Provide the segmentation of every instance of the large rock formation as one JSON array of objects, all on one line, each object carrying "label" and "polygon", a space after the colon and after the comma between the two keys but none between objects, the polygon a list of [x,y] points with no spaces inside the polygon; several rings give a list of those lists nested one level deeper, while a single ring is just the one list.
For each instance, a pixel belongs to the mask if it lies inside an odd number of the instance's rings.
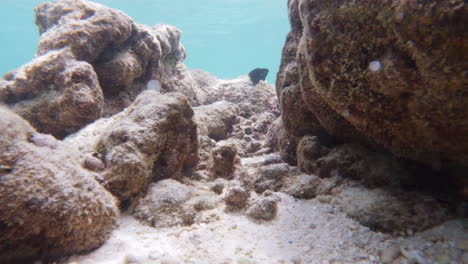
[{"label": "large rock formation", "polygon": [[467,64],[468,36],[463,26],[468,23],[468,7],[464,1],[378,1],[368,0],[358,1],[336,0],[330,1],[308,0],[289,0],[289,7],[292,30],[289,34],[283,52],[283,59],[277,82],[277,91],[281,104],[284,125],[291,136],[297,138],[309,133],[320,134],[322,128],[328,133],[340,139],[358,141],[382,146],[398,156],[429,163],[451,162],[468,165],[468,121]]},{"label": "large rock formation", "polygon": [[38,258],[45,259],[52,259],[75,253],[87,251],[97,248],[110,236],[110,232],[116,225],[116,219],[118,212],[115,198],[94,180],[95,174],[83,168],[79,161],[79,154],[51,136],[37,133],[25,120],[4,107],[0,107],[0,247],[0,263],[19,263],[23,261],[30,261]]},{"label": "large rock formation", "polygon": [[102,115],[104,100],[100,86],[92,65],[86,62],[76,60],[68,48],[52,51],[44,55],[39,56],[21,68],[5,75],[5,80],[0,81],[0,101],[9,105],[14,111],[25,119],[40,132],[53,134],[58,137],[62,137],[81,128],[85,124],[90,123]]},{"label": "large rock formation", "polygon": [[17,70],[6,74],[4,80],[0,80],[0,101],[8,105],[41,132],[48,133],[61,138],[76,131],[100,117],[115,114],[131,103],[141,91],[147,88],[149,82],[157,80],[161,85],[162,92],[178,91],[186,95],[194,105],[198,103],[194,89],[195,83],[187,75],[188,70],[182,63],[185,57],[185,51],[180,42],[180,30],[168,25],[158,25],[151,27],[136,24],[124,13],[95,3],[83,0],[65,0],[44,3],[36,8],[36,21],[41,35],[36,58],[30,63]]},{"label": "large rock formation", "polygon": [[128,200],[143,193],[151,182],[167,178],[180,178],[182,173],[191,169],[197,163],[198,143],[196,125],[192,119],[193,112],[186,98],[179,94],[169,94],[165,95],[155,91],[143,91],[130,106],[120,113],[112,117],[99,120],[83,129],[79,132],[65,139],[66,142],[80,150],[87,165],[97,170],[100,174],[99,178],[107,189],[122,201]]}]

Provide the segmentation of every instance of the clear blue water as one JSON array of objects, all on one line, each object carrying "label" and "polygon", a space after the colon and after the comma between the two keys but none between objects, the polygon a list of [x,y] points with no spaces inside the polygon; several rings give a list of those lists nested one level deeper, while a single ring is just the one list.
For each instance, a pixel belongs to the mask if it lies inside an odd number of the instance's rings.
[{"label": "clear blue water", "polygon": [[[130,0],[96,0],[100,3],[123,11],[132,17],[138,23],[150,25],[165,23],[173,25],[182,30],[182,41],[187,51],[187,57],[185,64],[190,68],[202,69],[211,72],[220,78],[233,78],[245,74],[257,67],[269,68],[270,72],[267,79],[270,83],[274,83],[280,61],[281,51],[289,26],[287,15],[287,0]],[[34,55],[39,37],[36,25],[34,23],[34,7],[45,0],[2,0],[2,16],[0,16],[0,41],[1,45],[0,54],[0,75],[18,67],[31,60]]]}]

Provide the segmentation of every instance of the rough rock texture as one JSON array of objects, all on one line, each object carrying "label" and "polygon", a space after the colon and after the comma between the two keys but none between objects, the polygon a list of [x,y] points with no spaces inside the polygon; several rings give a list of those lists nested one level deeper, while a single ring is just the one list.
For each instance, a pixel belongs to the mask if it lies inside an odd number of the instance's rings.
[{"label": "rough rock texture", "polygon": [[124,13],[95,3],[83,0],[66,0],[43,3],[36,8],[36,21],[41,35],[36,58],[30,63],[17,70],[8,73],[0,83],[0,101],[8,105],[41,132],[48,133],[61,138],[76,131],[102,116],[109,116],[117,113],[130,104],[143,89],[152,89],[148,83],[152,80],[158,80],[162,87],[161,93],[177,91],[186,95],[193,104],[197,104],[198,100],[195,93],[195,82],[187,76],[189,72],[183,63],[185,51],[180,42],[180,30],[168,25],[158,25],[151,27],[136,24]]},{"label": "rough rock texture", "polygon": [[240,210],[246,207],[250,196],[250,192],[240,185],[235,183],[232,183],[225,187],[222,195],[227,207],[225,208],[229,211],[233,211]]},{"label": "rough rock texture", "polygon": [[198,147],[196,125],[192,119],[193,112],[186,98],[179,94],[161,94],[155,91],[143,91],[130,106],[120,113],[110,118],[99,120],[65,140],[79,149],[87,159],[93,156],[99,157],[105,165],[105,170],[100,173],[100,179],[106,188],[122,201],[135,197],[145,190],[150,182],[168,178],[180,178],[184,171],[188,171],[197,163]]},{"label": "rough rock texture", "polygon": [[228,102],[224,101],[220,101],[209,105],[194,107],[195,119],[198,125],[198,134],[201,136],[207,136],[217,141],[224,139],[226,139],[228,135],[232,130],[233,125],[238,121],[239,109],[235,104]]},{"label": "rough rock texture", "polygon": [[184,207],[184,203],[188,201],[192,196],[192,190],[190,187],[171,179],[166,179],[150,185],[148,193],[144,198],[139,201],[134,213],[135,217],[154,227],[167,227],[179,225],[190,225],[193,223],[195,214],[194,210],[187,210]]},{"label": "rough rock texture", "polygon": [[273,164],[261,166],[251,175],[244,179],[246,186],[251,186],[253,190],[258,193],[262,193],[267,190],[275,191],[279,191],[282,186],[283,179],[290,175],[289,174],[291,168],[288,164],[284,163],[277,164]]},{"label": "rough rock texture", "polygon": [[201,105],[211,104],[218,101],[227,101],[235,104],[239,106],[241,116],[245,118],[249,118],[256,114],[267,112],[278,114],[277,107],[277,101],[274,95],[274,87],[267,83],[263,82],[255,86],[251,82],[247,76],[241,76],[235,79],[229,80],[221,80],[209,73],[199,70],[191,70],[188,74],[192,79]]},{"label": "rough rock texture", "polygon": [[96,181],[93,173],[83,168],[79,162],[78,153],[69,149],[67,145],[48,135],[39,134],[23,119],[4,107],[0,107],[0,239],[0,263],[18,263],[35,259],[51,259],[94,249],[101,245],[110,235],[111,230],[116,226],[118,211],[115,198]]},{"label": "rough rock texture", "polygon": [[403,192],[392,194],[382,189],[370,189],[359,187],[346,187],[337,196],[333,202],[343,211],[349,216],[359,221],[362,225],[367,226],[375,230],[391,233],[413,231],[421,231],[439,224],[451,218],[450,213],[431,197],[421,195],[417,193],[405,193]]},{"label": "rough rock texture", "polygon": [[253,200],[250,204],[246,212],[246,215],[254,219],[268,221],[274,219],[276,216],[278,211],[277,206],[277,200],[271,197],[260,197],[258,198]]},{"label": "rough rock texture", "polygon": [[234,171],[239,160],[237,156],[237,149],[235,145],[227,143],[219,144],[212,150],[212,165],[210,169],[214,177],[231,178],[234,176]]},{"label": "rough rock texture", "polygon": [[283,185],[285,186],[282,191],[296,198],[301,199],[311,199],[315,198],[318,194],[325,193],[323,186],[322,180],[316,175],[301,174],[289,179],[290,183]]},{"label": "rough rock texture", "polygon": [[309,173],[315,173],[314,167],[316,160],[328,154],[329,150],[319,142],[318,138],[314,136],[304,136],[299,142],[297,146],[296,152],[297,164],[298,168],[304,172]]},{"label": "rough rock texture", "polygon": [[15,71],[5,75],[6,82],[0,83],[0,101],[9,105],[14,111],[25,119],[40,132],[53,134],[58,137],[62,137],[81,128],[85,124],[90,123],[102,115],[104,99],[97,77],[90,63],[76,60],[67,48],[56,51],[52,51],[36,58],[30,63]]},{"label": "rough rock texture", "polygon": [[337,146],[330,150],[318,143],[314,137],[305,138],[300,143],[298,147],[298,167],[303,171],[310,173],[314,173],[322,178],[337,175],[344,177],[349,177],[362,180],[366,185],[374,187],[377,186],[400,188],[410,181],[410,172],[396,159],[391,155],[371,151],[359,145],[347,144]]},{"label": "rough rock texture", "polygon": [[283,60],[277,80],[277,88],[285,127],[292,136],[314,132],[319,124],[329,133],[341,139],[377,143],[396,155],[428,163],[439,162],[453,162],[468,165],[468,95],[466,91],[468,62],[466,54],[468,38],[463,26],[467,23],[468,7],[464,1],[374,1],[326,1],[312,0],[308,1],[290,0],[289,7],[292,30],[287,39],[283,52]]}]

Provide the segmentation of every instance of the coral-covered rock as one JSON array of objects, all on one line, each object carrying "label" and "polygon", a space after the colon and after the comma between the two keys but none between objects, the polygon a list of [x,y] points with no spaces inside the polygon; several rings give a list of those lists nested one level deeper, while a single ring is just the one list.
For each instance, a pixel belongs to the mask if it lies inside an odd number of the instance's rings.
[{"label": "coral-covered rock", "polygon": [[53,134],[57,137],[62,137],[75,131],[98,118],[102,115],[104,100],[98,80],[93,68],[89,63],[76,60],[70,53],[68,48],[55,51],[51,51],[35,59],[21,68],[5,75],[5,81],[0,84],[0,101],[8,105],[18,114],[28,121],[40,132]]},{"label": "coral-covered rock", "polygon": [[283,60],[277,83],[278,95],[280,99],[284,125],[291,136],[296,136],[293,131],[304,134],[314,129],[318,123],[329,133],[341,139],[365,142],[382,146],[396,155],[428,163],[439,162],[453,162],[468,165],[468,94],[464,92],[467,84],[467,63],[466,54],[468,38],[462,25],[468,23],[468,6],[462,1],[421,2],[417,1],[325,1],[315,0],[305,1],[291,0],[289,4],[292,29],[283,51]]},{"label": "coral-covered rock", "polygon": [[68,143],[76,147],[82,152],[84,157],[97,156],[104,162],[106,169],[100,173],[100,178],[106,188],[122,201],[132,198],[145,191],[150,182],[168,178],[180,178],[184,171],[188,171],[197,163],[198,145],[196,126],[192,119],[193,112],[186,98],[179,94],[161,94],[155,91],[145,91],[139,95],[132,105],[113,117],[99,120],[72,136],[66,139]]},{"label": "coral-covered rock", "polygon": [[79,161],[79,154],[51,136],[37,133],[27,122],[6,108],[0,107],[0,249],[0,263],[18,263],[24,261],[31,261],[39,258],[48,260],[91,250],[100,246],[110,235],[111,230],[116,226],[116,218],[118,214],[117,203],[113,196],[94,180],[95,174],[83,168]]}]

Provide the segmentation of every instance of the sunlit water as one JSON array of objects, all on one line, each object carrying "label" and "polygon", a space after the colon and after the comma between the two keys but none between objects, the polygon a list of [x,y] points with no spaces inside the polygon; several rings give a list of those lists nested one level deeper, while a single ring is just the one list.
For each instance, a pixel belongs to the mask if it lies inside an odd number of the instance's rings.
[{"label": "sunlit water", "polygon": [[[269,68],[270,72],[267,79],[270,83],[274,82],[280,61],[281,51],[289,26],[287,16],[287,0],[114,0],[98,0],[99,3],[124,11],[139,23],[150,25],[165,23],[173,25],[182,30],[182,41],[187,51],[187,58],[185,64],[190,68],[202,69],[213,73],[220,78],[233,78],[247,73],[255,67]],[[39,37],[37,28],[34,22],[34,7],[45,0],[1,0],[2,17],[0,15],[0,41],[1,45],[0,54],[0,75],[18,67],[31,60],[34,55]]]}]

